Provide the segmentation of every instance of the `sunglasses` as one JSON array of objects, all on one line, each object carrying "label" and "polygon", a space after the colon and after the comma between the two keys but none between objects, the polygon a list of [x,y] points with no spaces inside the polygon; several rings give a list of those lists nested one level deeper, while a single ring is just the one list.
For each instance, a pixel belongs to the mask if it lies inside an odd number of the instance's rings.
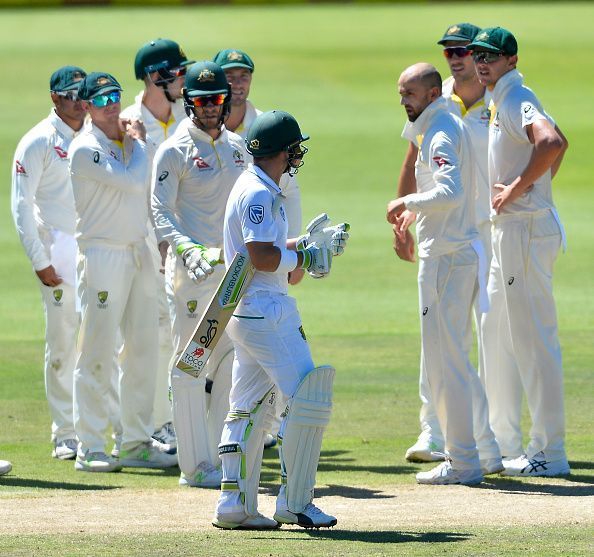
[{"label": "sunglasses", "polygon": [[190,99],[195,107],[206,107],[209,103],[215,106],[219,106],[223,105],[227,97],[227,94],[213,94],[215,95],[202,96],[194,97]]},{"label": "sunglasses", "polygon": [[460,58],[463,58],[471,54],[469,50],[468,50],[463,46],[456,46],[452,47],[446,47],[443,52],[446,59],[451,59],[455,55]]},{"label": "sunglasses", "polygon": [[173,68],[167,71],[171,74],[171,76],[175,78],[182,77],[186,75],[186,66],[182,66],[174,68]]},{"label": "sunglasses", "polygon": [[75,91],[68,91],[64,92],[55,92],[55,94],[68,100],[72,102],[75,102],[79,100],[78,97],[78,93]]},{"label": "sunglasses", "polygon": [[475,63],[480,63],[489,64],[494,62],[501,58],[505,54],[501,53],[497,53],[484,51],[478,52],[473,52],[472,56]]},{"label": "sunglasses", "polygon": [[96,107],[104,107],[110,104],[115,104],[120,102],[121,96],[120,91],[112,91],[105,94],[95,96],[89,101]]}]

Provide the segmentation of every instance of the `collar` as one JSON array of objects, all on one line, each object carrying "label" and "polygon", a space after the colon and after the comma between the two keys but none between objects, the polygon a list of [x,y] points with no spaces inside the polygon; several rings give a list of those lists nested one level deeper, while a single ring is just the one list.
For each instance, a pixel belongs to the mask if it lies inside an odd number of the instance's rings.
[{"label": "collar", "polygon": [[280,187],[259,167],[252,163],[248,163],[248,171],[256,175],[266,185],[273,190],[276,194],[282,194]]},{"label": "collar", "polygon": [[402,133],[402,137],[420,146],[420,142],[418,138],[422,138],[432,122],[435,116],[441,112],[447,112],[447,105],[445,97],[440,97],[428,105],[415,122],[406,121],[407,122]]},{"label": "collar", "polygon": [[471,107],[467,108],[464,102],[454,91],[455,80],[452,75],[443,82],[442,89],[442,96],[446,99],[450,100],[458,106],[460,110],[461,117],[464,118],[467,113],[482,106],[487,106],[490,99],[486,87],[483,97],[479,98]]},{"label": "collar", "polygon": [[188,118],[189,122],[187,128],[189,134],[193,141],[197,141],[215,144],[215,143],[228,142],[228,133],[224,125],[222,126],[220,135],[214,140],[208,133],[201,129],[196,126],[190,118]]},{"label": "collar", "polygon": [[93,135],[101,142],[106,142],[112,144],[118,144],[118,143],[122,144],[121,140],[115,140],[111,139],[99,128],[91,121],[90,126],[84,130]]},{"label": "collar", "polygon": [[56,112],[54,107],[52,108],[48,117],[50,124],[61,134],[66,137],[72,138],[80,132],[84,127],[79,130],[78,132],[74,130],[59,117]]},{"label": "collar", "polygon": [[516,68],[503,75],[496,83],[494,88],[491,93],[493,101],[496,105],[500,104],[512,87],[516,85],[522,85],[523,81],[523,76]]}]

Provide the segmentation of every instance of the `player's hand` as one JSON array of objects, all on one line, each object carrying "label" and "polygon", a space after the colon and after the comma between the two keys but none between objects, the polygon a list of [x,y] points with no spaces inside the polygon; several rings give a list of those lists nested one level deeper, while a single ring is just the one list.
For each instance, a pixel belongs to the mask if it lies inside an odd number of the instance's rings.
[{"label": "player's hand", "polygon": [[323,278],[329,274],[332,260],[332,251],[323,245],[318,247],[317,245],[313,244],[307,247],[303,250],[299,250],[303,255],[303,261],[301,268],[306,269],[309,275],[315,278]]},{"label": "player's hand", "polygon": [[165,272],[165,266],[169,247],[169,243],[167,241],[163,241],[158,244],[158,248],[161,259],[161,266],[160,271],[163,275]]},{"label": "player's hand", "polygon": [[496,213],[499,214],[502,208],[506,205],[514,201],[534,188],[534,184],[531,184],[527,187],[525,187],[521,190],[514,186],[520,181],[517,178],[512,184],[508,185],[497,183],[492,186],[497,192],[492,199],[492,206]]},{"label": "player's hand", "polygon": [[399,258],[406,261],[415,263],[415,241],[413,236],[408,229],[403,232],[400,231],[398,225],[393,225],[394,237],[393,244],[394,250]]},{"label": "player's hand", "polygon": [[146,128],[141,120],[133,119],[120,119],[121,125],[125,133],[132,139],[138,139],[146,142]]},{"label": "player's hand", "polygon": [[306,227],[306,234],[298,238],[296,245],[297,249],[303,249],[312,244],[320,246],[322,245],[331,250],[333,256],[338,256],[344,253],[347,241],[350,236],[348,232],[350,228],[349,223],[343,223],[333,226],[329,226],[331,221],[326,213],[322,213],[312,220]]},{"label": "player's hand", "polygon": [[406,209],[396,218],[396,223],[393,227],[394,232],[399,235],[399,239],[404,243],[406,233],[411,225],[415,222],[416,218],[416,213]]},{"label": "player's hand", "polygon": [[207,248],[200,244],[193,244],[189,246],[184,246],[182,253],[182,257],[184,264],[191,279],[197,283],[201,282],[214,272],[214,266],[223,262],[222,252],[220,248]]},{"label": "player's hand", "polygon": [[398,198],[389,202],[387,208],[386,218],[389,223],[393,224],[397,224],[396,220],[400,215],[406,208],[404,203],[403,198]]},{"label": "player's hand", "polygon": [[61,278],[57,274],[54,267],[51,265],[43,269],[35,271],[39,279],[44,285],[49,287],[53,287],[57,286],[63,282]]},{"label": "player's hand", "polygon": [[295,285],[299,283],[303,278],[305,273],[304,269],[298,267],[292,271],[288,273],[288,283],[291,285]]}]

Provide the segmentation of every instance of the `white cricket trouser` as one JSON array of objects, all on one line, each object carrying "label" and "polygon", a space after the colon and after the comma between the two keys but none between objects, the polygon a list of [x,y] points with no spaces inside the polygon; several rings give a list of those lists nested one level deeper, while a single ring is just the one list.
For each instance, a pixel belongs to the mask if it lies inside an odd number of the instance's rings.
[{"label": "white cricket trouser", "polygon": [[444,439],[446,452],[452,460],[455,469],[480,469],[479,458],[473,431],[473,381],[480,387],[480,381],[469,359],[469,350],[471,342],[471,317],[473,301],[477,292],[477,271],[478,259],[475,250],[469,245],[450,254],[420,260],[419,271],[419,292],[422,350],[423,363],[431,397]]},{"label": "white cricket trouser", "polygon": [[79,356],[74,376],[74,420],[81,451],[105,451],[105,434],[108,424],[108,397],[110,378],[113,371],[113,355],[116,348],[119,329],[125,342],[120,356],[121,364],[119,387],[122,432],[122,449],[128,450],[148,440],[154,431],[152,414],[158,351],[158,320],[153,261],[147,244],[143,241],[131,246],[95,245],[83,247],[79,256],[78,273],[82,312],[82,319],[79,337]]},{"label": "white cricket trouser", "polygon": [[[235,354],[230,401],[230,412],[250,412],[270,389],[279,390],[285,399],[292,397],[303,379],[314,367],[309,346],[306,341],[295,299],[289,296],[261,291],[242,299],[227,327],[227,331],[235,347]],[[241,420],[231,420],[225,424],[221,438],[221,444],[242,443],[242,435],[246,424]],[[223,492],[219,500],[217,512],[223,514],[234,511],[239,504],[237,492]],[[226,470],[232,465],[223,455],[222,459],[224,478],[234,477],[233,469]],[[257,482],[257,478],[248,478],[248,480]]]},{"label": "white cricket trouser", "polygon": [[[486,390],[489,399],[490,421],[504,456],[512,457],[525,453],[530,457],[543,450],[549,460],[566,459],[564,444],[564,406],[562,365],[555,306],[552,290],[552,272],[561,242],[560,226],[551,209],[528,214],[499,215],[493,221],[493,254],[488,286],[491,310],[483,316],[482,325],[484,342]],[[532,420],[529,445],[523,450],[521,427],[521,404],[524,390]]]},{"label": "white cricket trouser", "polygon": [[[488,421],[489,412],[484,383],[484,364],[483,345],[481,327],[482,312],[480,306],[479,296],[475,296],[473,307],[476,337],[478,349],[478,375],[470,378],[472,390],[472,411],[474,436],[480,459],[483,460],[501,457],[495,436]],[[443,447],[444,441],[432,400],[424,364],[423,354],[421,349],[421,359],[419,383],[419,396],[421,400],[421,408],[419,416],[423,433],[429,435],[438,448]],[[480,239],[485,251],[487,265],[484,276],[485,285],[489,274],[489,264],[492,255],[491,244],[491,222],[485,222],[479,228]],[[472,339],[467,342],[471,343]]]},{"label": "white cricket trouser", "polygon": [[39,282],[42,298],[44,303],[46,324],[45,337],[45,388],[52,424],[52,439],[58,443],[67,439],[75,438],[75,433],[73,417],[73,376],[76,360],[76,341],[79,322],[79,315],[76,310],[75,287],[64,282],[55,287],[48,287]]},{"label": "white cricket trouser", "polygon": [[[184,473],[189,474],[204,460],[216,466],[220,464],[218,453],[218,445],[225,418],[229,409],[229,394],[233,356],[233,345],[226,332],[221,336],[206,365],[206,375],[197,379],[175,368],[175,361],[191,337],[202,315],[225,273],[225,267],[221,264],[215,266],[214,271],[206,280],[198,284],[194,283],[189,276],[181,258],[169,252],[166,265],[166,286],[171,318],[174,354],[171,364],[171,383],[174,425],[178,441],[178,451],[180,467]],[[206,378],[213,381],[212,390],[210,394],[205,391]],[[186,423],[191,420],[195,423]]]}]

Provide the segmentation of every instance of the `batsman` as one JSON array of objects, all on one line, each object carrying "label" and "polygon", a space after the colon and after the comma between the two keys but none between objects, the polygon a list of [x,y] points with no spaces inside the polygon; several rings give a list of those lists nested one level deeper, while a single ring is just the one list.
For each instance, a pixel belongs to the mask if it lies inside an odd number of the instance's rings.
[{"label": "batsman", "polygon": [[[309,233],[299,238],[287,239],[288,225],[281,180],[284,173],[294,174],[302,164],[307,149],[301,145],[309,137],[302,134],[297,122],[289,113],[274,110],[259,115],[248,132],[245,145],[254,160],[237,180],[227,202],[224,227],[224,251],[227,266],[236,253],[248,253],[256,272],[226,329],[235,347],[230,396],[230,410],[223,429],[219,450],[223,471],[220,495],[212,525],[225,529],[273,529],[284,523],[309,528],[332,527],[338,520],[313,504],[315,480],[323,435],[330,417],[335,369],[330,366],[315,367],[294,299],[287,295],[288,273],[300,267],[317,279],[329,274],[333,255],[342,254],[348,235],[346,222],[331,228],[325,215],[319,217],[308,227]],[[278,436],[281,465],[281,485],[273,520],[258,513],[257,498],[265,434],[274,415],[275,399],[279,390],[288,400]]]}]

